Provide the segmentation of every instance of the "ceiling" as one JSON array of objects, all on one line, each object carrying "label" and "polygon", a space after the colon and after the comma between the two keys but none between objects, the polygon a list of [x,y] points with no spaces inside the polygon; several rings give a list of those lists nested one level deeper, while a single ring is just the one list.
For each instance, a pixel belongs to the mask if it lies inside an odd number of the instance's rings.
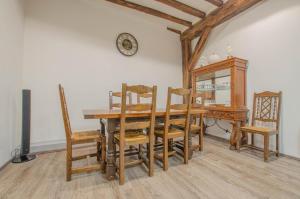
[{"label": "ceiling", "polygon": [[[189,21],[193,23],[197,22],[202,19],[197,17],[196,17],[164,4],[154,0],[128,0],[128,1],[144,6],[149,7],[154,9],[165,13],[176,17],[182,19]],[[175,29],[183,31],[187,29],[188,27],[158,17],[147,14],[125,7],[121,6],[105,1],[107,4],[111,4],[119,9],[127,10],[129,12],[133,12],[139,17],[146,18],[151,21],[155,20],[157,22],[161,23],[167,27],[175,28]],[[216,9],[218,7],[204,0],[176,0],[178,1],[185,4],[202,11],[208,14],[212,11]],[[226,0],[223,1],[226,2]]]}]

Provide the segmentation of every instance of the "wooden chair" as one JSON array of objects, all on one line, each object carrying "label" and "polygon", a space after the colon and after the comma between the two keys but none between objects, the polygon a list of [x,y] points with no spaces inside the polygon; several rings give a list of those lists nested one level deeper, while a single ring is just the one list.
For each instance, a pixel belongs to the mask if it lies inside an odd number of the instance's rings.
[{"label": "wooden chair", "polygon": [[[118,165],[119,181],[120,185],[124,184],[125,180],[124,169],[125,171],[125,166],[130,166],[144,162],[148,166],[149,172],[149,176],[153,176],[154,156],[154,133],[155,119],[157,86],[149,87],[141,85],[127,86],[127,84],[122,84],[122,92],[121,113],[120,128],[120,132],[114,136],[114,143],[119,146],[119,167]],[[148,160],[140,156],[138,160],[131,162],[125,164],[125,147],[135,145],[142,145],[147,143],[148,147],[147,154]],[[127,95],[129,92],[139,94],[151,94],[152,98],[151,103],[129,104],[126,103],[127,99]],[[127,117],[127,113],[132,111],[137,112],[141,112],[150,111],[151,115],[143,121],[137,120],[139,121],[131,120]],[[146,128],[149,132],[145,133],[142,131]]]},{"label": "wooden chair", "polygon": [[[168,159],[169,155],[173,155],[175,153],[169,153],[169,140],[180,138],[184,138],[183,145],[183,151],[184,163],[187,164],[188,162],[188,136],[190,121],[191,103],[192,99],[191,90],[182,88],[174,88],[168,87],[168,93],[166,110],[166,114],[164,126],[164,129],[155,129],[155,136],[161,138],[163,142],[163,155],[156,155],[155,157],[163,162],[163,169],[166,171],[168,168]],[[177,95],[185,97],[188,101],[187,103],[177,104],[172,104],[172,95]],[[171,110],[186,111],[186,114],[184,118],[172,118],[170,114]],[[174,127],[179,125],[184,125],[184,130]]]},{"label": "wooden chair", "polygon": [[[260,149],[254,146],[254,134],[259,134],[263,136],[264,140],[264,160],[268,162],[269,152],[270,154],[269,145],[269,137],[272,135],[276,135],[276,151],[275,153],[278,158],[279,154],[279,130],[280,116],[281,96],[281,92],[276,93],[267,91],[260,93],[255,93],[254,96],[251,126],[241,127],[238,136],[238,140],[237,149],[240,150],[240,141],[241,133],[251,133],[251,145],[245,145],[255,149]],[[276,126],[274,127],[265,127],[266,124]]]},{"label": "wooden chair", "polygon": [[[203,118],[202,118],[198,116],[190,116],[192,117],[192,121],[189,128],[192,135],[193,136],[198,136],[198,144],[196,144],[192,145],[192,149],[195,150],[203,151],[203,141],[204,137],[203,132]],[[198,102],[197,99],[198,97],[202,97],[202,94],[197,93],[193,93],[192,96],[192,108],[198,108],[203,106],[203,104]],[[178,125],[179,128],[183,129],[185,128],[185,124],[183,125]]]},{"label": "wooden chair", "polygon": [[[59,91],[61,106],[62,114],[63,118],[66,137],[66,180],[69,181],[71,180],[71,175],[74,174],[86,172],[98,171],[102,170],[103,172],[105,168],[106,150],[106,140],[105,136],[101,135],[99,131],[91,131],[93,130],[88,131],[72,132],[69,117],[66,100],[64,92],[64,88],[59,84]],[[89,143],[96,143],[97,147],[97,153],[90,154],[74,157],[72,155],[72,150],[74,145],[81,144],[86,144]],[[72,166],[72,162],[78,160],[88,158],[88,156],[92,157],[97,155],[97,160],[99,163],[101,159],[101,164],[90,165],[82,167],[74,168]]]},{"label": "wooden chair", "polygon": [[[198,136],[198,144],[192,146],[193,150],[197,150],[198,149],[199,151],[203,151],[203,138],[204,140],[203,131],[203,117],[193,116],[193,121],[190,126],[190,132],[194,135]],[[193,93],[192,102],[192,106],[193,108],[197,108],[202,106],[202,103],[198,103],[197,98],[202,96],[198,93]]]},{"label": "wooden chair", "polygon": [[[110,110],[119,109],[121,108],[121,103],[120,103],[122,95],[122,93],[120,92],[116,92],[110,91],[109,94],[109,108]],[[128,99],[127,103],[130,104],[132,104],[132,97],[131,93],[127,93],[127,97]],[[115,102],[115,99],[119,99],[118,101],[120,102]]]},{"label": "wooden chair", "polygon": [[147,99],[151,99],[152,98],[152,94],[150,93],[147,93],[143,94],[137,94],[137,104],[139,104],[143,101]]}]

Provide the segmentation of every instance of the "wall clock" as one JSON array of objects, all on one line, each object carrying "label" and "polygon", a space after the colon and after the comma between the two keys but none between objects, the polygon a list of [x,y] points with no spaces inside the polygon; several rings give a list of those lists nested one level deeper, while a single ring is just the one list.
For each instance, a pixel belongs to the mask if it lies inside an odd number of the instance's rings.
[{"label": "wall clock", "polygon": [[138,50],[138,43],[135,37],[132,35],[128,33],[121,33],[118,37],[116,41],[117,49],[118,47],[119,52],[126,56],[132,56],[136,54]]}]

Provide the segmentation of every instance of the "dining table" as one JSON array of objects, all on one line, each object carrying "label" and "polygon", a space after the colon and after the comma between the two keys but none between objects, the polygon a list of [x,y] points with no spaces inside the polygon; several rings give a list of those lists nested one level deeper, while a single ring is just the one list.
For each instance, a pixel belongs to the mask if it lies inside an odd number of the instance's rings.
[{"label": "dining table", "polygon": [[[116,128],[120,122],[121,114],[121,110],[97,109],[91,109],[87,110],[83,110],[84,119],[92,119],[101,121],[105,120],[107,121],[106,128],[105,132],[105,126],[102,121],[102,131],[103,137],[107,131],[107,152],[105,165],[106,177],[109,181],[115,179],[116,173],[116,161],[115,157],[114,138],[114,133],[116,132]],[[129,118],[138,119],[150,117],[150,111],[140,112],[131,111],[126,113],[126,117]],[[207,110],[196,108],[192,108],[190,113],[194,116],[200,117],[201,121],[203,121],[203,117],[207,112]],[[166,109],[161,108],[156,110],[155,114],[157,119],[163,119],[166,115]],[[186,113],[186,111],[178,110],[171,110],[170,113],[171,116],[184,116]],[[188,137],[189,148],[189,159],[193,156],[192,142],[192,137],[190,132]],[[203,127],[202,125],[201,131],[203,131]],[[203,122],[200,123],[203,125]],[[192,116],[191,121],[192,123]]]}]

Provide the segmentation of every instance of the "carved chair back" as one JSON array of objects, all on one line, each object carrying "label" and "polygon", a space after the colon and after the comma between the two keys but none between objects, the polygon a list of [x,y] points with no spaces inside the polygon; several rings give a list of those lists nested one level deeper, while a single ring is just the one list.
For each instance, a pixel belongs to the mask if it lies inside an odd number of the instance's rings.
[{"label": "carved chair back", "polygon": [[258,121],[262,124],[268,123],[269,125],[271,124],[275,125],[275,130],[279,130],[280,115],[281,101],[281,97],[282,93],[280,92],[276,93],[276,92],[265,91],[267,92],[258,93],[254,93],[253,109],[252,114],[252,126],[256,126]]}]

